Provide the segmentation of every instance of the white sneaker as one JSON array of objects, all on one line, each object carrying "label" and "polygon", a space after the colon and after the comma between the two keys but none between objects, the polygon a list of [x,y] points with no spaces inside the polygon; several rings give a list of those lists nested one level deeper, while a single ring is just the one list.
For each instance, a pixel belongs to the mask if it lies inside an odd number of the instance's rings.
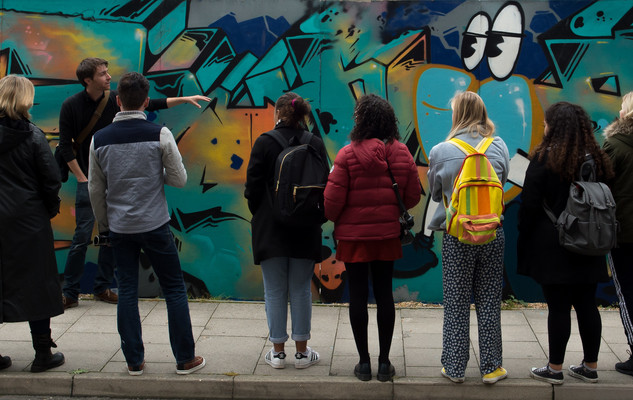
[{"label": "white sneaker", "polygon": [[307,368],[319,362],[320,358],[319,353],[313,350],[309,347],[307,347],[307,355],[302,354],[304,353],[298,352],[295,355],[295,368],[302,369]]},{"label": "white sneaker", "polygon": [[281,369],[285,368],[285,361],[286,355],[284,351],[279,352],[277,355],[273,355],[273,348],[272,348],[266,353],[265,358],[265,362],[272,367],[276,369]]}]

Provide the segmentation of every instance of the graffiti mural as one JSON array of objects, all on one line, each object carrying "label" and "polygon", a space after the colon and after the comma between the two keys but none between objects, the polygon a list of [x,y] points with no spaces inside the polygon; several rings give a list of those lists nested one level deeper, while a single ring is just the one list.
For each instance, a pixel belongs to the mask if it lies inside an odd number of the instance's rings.
[{"label": "graffiti mural", "polygon": [[[427,152],[445,137],[451,126],[450,100],[458,91],[473,90],[485,99],[491,118],[510,149],[512,169],[506,188],[506,218],[505,293],[527,301],[542,301],[541,289],[530,279],[516,275],[516,225],[526,155],[542,138],[543,109],[562,99],[583,105],[593,119],[596,135],[619,114],[620,96],[633,89],[633,75],[628,67],[633,56],[633,6],[628,0],[508,1],[348,1],[280,0],[234,2],[223,0],[108,0],[56,2],[1,0],[0,76],[15,72],[29,77],[36,87],[33,121],[47,133],[52,148],[57,143],[59,107],[65,98],[83,89],[75,78],[75,68],[85,56],[107,58],[114,85],[123,72],[138,71],[147,76],[151,83],[150,98],[203,94],[213,100],[201,109],[183,106],[149,113],[149,120],[168,126],[175,135],[190,178],[184,189],[165,188],[172,216],[171,224],[191,295],[247,299],[263,299],[261,271],[252,261],[250,217],[243,193],[250,148],[259,135],[273,127],[274,100],[291,90],[312,102],[310,129],[324,140],[330,161],[349,140],[354,102],[366,92],[386,97],[396,109],[401,137],[418,163],[424,198],[414,210],[416,242],[404,248],[404,258],[396,262],[393,292],[397,301],[441,302],[441,237],[426,228],[426,218],[438,206],[427,197]],[[347,300],[345,266],[335,260],[336,245],[332,236],[333,224],[323,225],[323,262],[315,265],[314,293],[327,303]],[[61,273],[74,229],[74,178],[62,186],[62,213],[53,220],[58,264]],[[141,257],[145,296],[159,294],[148,260]],[[600,287],[601,302],[610,303],[616,298],[611,284]],[[87,271],[94,269],[98,251],[89,249]]]}]

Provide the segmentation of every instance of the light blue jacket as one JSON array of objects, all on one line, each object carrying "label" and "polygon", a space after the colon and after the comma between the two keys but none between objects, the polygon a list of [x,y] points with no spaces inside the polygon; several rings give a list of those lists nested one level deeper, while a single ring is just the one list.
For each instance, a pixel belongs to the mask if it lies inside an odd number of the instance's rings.
[{"label": "light blue jacket", "polygon": [[[429,162],[428,179],[432,199],[442,205],[437,208],[428,225],[428,229],[436,231],[444,231],[446,224],[446,213],[444,205],[444,196],[449,203],[452,194],[454,182],[459,172],[465,156],[464,152],[451,143],[445,141],[434,146],[429,154]],[[506,182],[509,170],[509,153],[506,144],[500,137],[496,136],[485,154],[488,158],[502,184]],[[474,137],[466,132],[460,132],[455,137],[464,141],[475,147],[484,138],[481,136]]]}]

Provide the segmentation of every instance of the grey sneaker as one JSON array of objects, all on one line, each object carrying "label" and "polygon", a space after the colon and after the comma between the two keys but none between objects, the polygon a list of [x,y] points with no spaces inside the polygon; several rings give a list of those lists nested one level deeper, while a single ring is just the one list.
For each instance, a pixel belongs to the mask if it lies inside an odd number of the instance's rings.
[{"label": "grey sneaker", "polygon": [[618,372],[629,375],[633,375],[633,355],[631,351],[627,350],[630,356],[629,359],[623,362],[619,362],[615,364],[615,368]]},{"label": "grey sneaker", "polygon": [[302,353],[298,352],[295,355],[295,368],[302,369],[307,368],[319,362],[320,358],[319,353],[313,350],[309,347],[307,347],[307,356]]},{"label": "grey sneaker", "polygon": [[272,367],[276,369],[281,369],[285,368],[285,364],[286,352],[282,351],[275,355],[273,355],[273,348],[272,348],[266,353],[265,358],[265,362]]},{"label": "grey sneaker", "polygon": [[580,379],[586,382],[594,383],[598,382],[598,376],[597,371],[593,370],[589,370],[584,364],[584,362],[577,366],[572,364],[569,368],[569,375],[576,378]]},{"label": "grey sneaker", "polygon": [[535,368],[535,367],[531,369],[531,374],[532,378],[552,384],[559,385],[564,383],[564,376],[562,371],[557,372],[550,369],[548,365],[540,368]]}]

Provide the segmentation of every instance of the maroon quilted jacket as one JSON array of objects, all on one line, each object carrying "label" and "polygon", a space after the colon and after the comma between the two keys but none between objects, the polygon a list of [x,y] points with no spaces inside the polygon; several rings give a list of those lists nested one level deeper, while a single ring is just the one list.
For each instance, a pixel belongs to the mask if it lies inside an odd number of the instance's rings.
[{"label": "maroon quilted jacket", "polygon": [[419,202],[421,195],[421,188],[417,169],[412,156],[405,145],[397,141],[386,144],[378,139],[369,139],[353,143],[342,148],[337,155],[325,191],[325,216],[335,223],[335,240],[368,241],[389,239],[399,237],[400,229],[398,218],[400,213],[397,201],[387,169],[387,157],[397,183],[406,208],[411,208]]}]

